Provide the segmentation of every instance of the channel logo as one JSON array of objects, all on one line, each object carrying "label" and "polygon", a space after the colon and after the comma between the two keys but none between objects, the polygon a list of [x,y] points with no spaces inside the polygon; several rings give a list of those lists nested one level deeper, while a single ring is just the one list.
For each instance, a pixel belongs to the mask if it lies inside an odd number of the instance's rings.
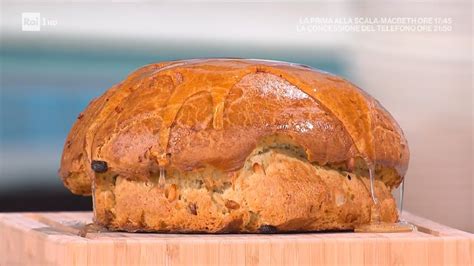
[{"label": "channel logo", "polygon": [[41,25],[40,21],[41,21],[40,13],[30,12],[24,12],[26,13],[22,13],[22,31],[40,31],[41,29]]}]

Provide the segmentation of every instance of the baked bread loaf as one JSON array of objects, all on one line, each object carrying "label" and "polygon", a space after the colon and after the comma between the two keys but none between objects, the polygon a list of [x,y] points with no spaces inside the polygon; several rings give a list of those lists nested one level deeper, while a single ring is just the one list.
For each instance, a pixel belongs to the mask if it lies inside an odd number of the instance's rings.
[{"label": "baked bread loaf", "polygon": [[[371,222],[374,206],[378,208],[381,222],[397,222],[397,208],[390,191],[398,186],[406,173],[409,157],[407,142],[400,128],[388,112],[371,96],[345,80],[331,74],[300,65],[275,61],[228,59],[196,59],[152,64],[141,68],[91,102],[84,112],[80,114],[66,141],[59,172],[66,187],[76,194],[93,196],[95,222],[112,230],[169,232],[265,232],[349,230]],[[375,176],[374,189],[378,205],[371,199],[369,173]]]}]

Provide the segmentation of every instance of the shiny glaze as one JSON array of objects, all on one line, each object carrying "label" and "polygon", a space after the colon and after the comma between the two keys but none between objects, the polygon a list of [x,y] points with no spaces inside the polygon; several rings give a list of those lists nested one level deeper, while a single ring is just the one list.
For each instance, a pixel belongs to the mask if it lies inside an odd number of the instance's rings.
[{"label": "shiny glaze", "polygon": [[[332,86],[321,86],[319,78],[304,72],[314,72],[313,69],[295,64],[274,61],[256,60],[239,60],[230,64],[216,64],[215,61],[221,62],[234,61],[233,59],[203,59],[189,61],[185,64],[178,64],[172,68],[167,66],[165,70],[159,70],[153,74],[159,73],[167,75],[170,70],[177,71],[182,75],[182,79],[191,81],[177,85],[168,100],[162,114],[163,122],[160,134],[161,159],[167,151],[171,127],[175,120],[177,114],[187,99],[196,94],[204,91],[211,94],[213,107],[213,129],[222,129],[223,125],[224,102],[231,88],[246,75],[257,72],[262,72],[276,75],[284,79],[314,99],[327,111],[333,114],[342,124],[351,137],[358,151],[372,168],[375,161],[375,149],[373,133],[372,117],[369,110],[369,105],[373,104],[371,99],[360,90],[353,87],[342,86],[336,89]],[[326,78],[336,83],[345,83],[345,81],[335,76],[327,74]],[[218,70],[205,65],[206,60],[219,66]],[[293,127],[300,132],[308,129],[304,127]],[[293,94],[281,94],[289,98],[295,98]],[[212,87],[205,87],[211,82]],[[401,172],[406,169],[397,169]],[[193,77],[188,79],[188,74]],[[253,64],[245,64],[249,61]]]},{"label": "shiny glaze", "polygon": [[[113,171],[131,178],[147,178],[148,174],[159,173],[161,167],[172,167],[186,171],[209,165],[228,171],[235,171],[241,168],[245,159],[262,138],[271,135],[283,135],[304,148],[310,161],[323,165],[348,161],[356,157],[362,157],[369,167],[386,167],[396,169],[400,177],[404,176],[408,163],[408,151],[405,138],[397,124],[379,103],[355,86],[336,76],[303,66],[282,62],[258,60],[220,59],[199,59],[194,60],[167,62],[146,66],[133,73],[124,81],[93,102],[85,113],[84,120],[77,123],[71,132],[81,143],[81,134],[85,135],[83,142],[84,152],[80,151],[79,143],[72,143],[72,152],[64,154],[60,174],[67,179],[69,173],[85,171],[87,164],[96,159],[107,161]],[[86,176],[93,176],[89,169]]]}]

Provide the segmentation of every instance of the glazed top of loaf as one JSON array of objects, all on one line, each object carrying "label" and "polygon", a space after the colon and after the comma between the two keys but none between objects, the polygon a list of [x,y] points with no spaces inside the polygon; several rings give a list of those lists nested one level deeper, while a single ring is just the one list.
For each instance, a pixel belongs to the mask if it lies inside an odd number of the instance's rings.
[{"label": "glazed top of loaf", "polygon": [[[348,162],[354,158],[362,158],[372,166],[394,169],[402,179],[408,167],[409,153],[406,140],[400,128],[392,117],[376,100],[360,89],[342,78],[302,65],[275,61],[231,59],[196,59],[158,63],[145,66],[132,73],[123,81],[92,101],[76,121],[66,140],[59,173],[70,190],[79,194],[90,194],[91,179],[95,176],[90,166],[93,160],[105,161],[112,171],[131,178],[144,178],[156,172],[160,165],[186,171],[212,166],[225,172],[235,171],[242,167],[246,158],[264,138],[271,136],[278,136],[289,140],[304,150],[308,161],[322,165]],[[72,178],[81,180],[80,185],[72,185]]]}]

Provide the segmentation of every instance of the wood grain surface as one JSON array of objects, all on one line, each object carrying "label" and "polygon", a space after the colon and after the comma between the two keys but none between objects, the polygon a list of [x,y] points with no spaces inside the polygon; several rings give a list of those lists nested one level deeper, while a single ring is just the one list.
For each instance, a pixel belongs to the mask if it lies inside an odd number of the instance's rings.
[{"label": "wood grain surface", "polygon": [[450,228],[408,213],[403,214],[404,219],[417,226],[419,230],[409,233],[355,233],[349,232],[281,234],[268,235],[260,234],[226,234],[214,235],[192,234],[160,234],[109,232],[89,233],[84,237],[79,236],[80,232],[92,219],[92,212],[60,212],[56,213],[10,213],[0,214],[0,265],[182,265],[350,265],[470,265],[474,264],[474,235]]}]

